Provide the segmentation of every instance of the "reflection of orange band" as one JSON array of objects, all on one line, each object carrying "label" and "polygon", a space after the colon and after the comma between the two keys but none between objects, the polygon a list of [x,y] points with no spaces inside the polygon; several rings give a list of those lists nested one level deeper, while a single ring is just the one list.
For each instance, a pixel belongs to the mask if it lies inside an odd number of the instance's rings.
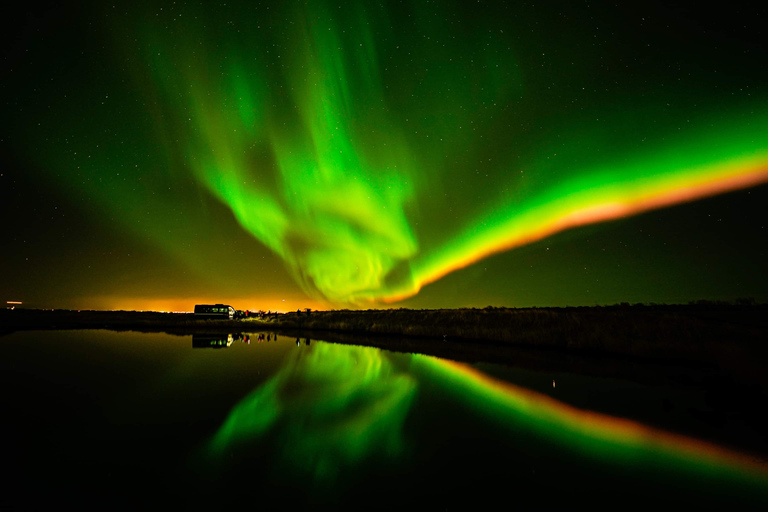
[{"label": "reflection of orange band", "polygon": [[482,387],[484,394],[494,397],[531,417],[554,424],[589,437],[610,442],[616,442],[633,447],[656,447],[678,456],[694,458],[700,463],[715,464],[748,471],[759,477],[768,477],[768,467],[764,461],[695,439],[667,432],[630,420],[579,409],[542,394],[491,377],[465,364],[424,356],[422,360],[427,360],[432,364]]}]

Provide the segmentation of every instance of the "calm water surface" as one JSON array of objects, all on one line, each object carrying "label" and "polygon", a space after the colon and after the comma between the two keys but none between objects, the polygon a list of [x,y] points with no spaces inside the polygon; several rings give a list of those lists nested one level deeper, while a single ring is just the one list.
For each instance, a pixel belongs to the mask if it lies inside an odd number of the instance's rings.
[{"label": "calm water surface", "polygon": [[768,469],[755,454],[723,447],[766,435],[742,424],[730,435],[725,426],[716,426],[735,442],[715,443],[711,422],[696,423],[688,412],[706,410],[703,393],[682,386],[674,389],[617,380],[567,374],[555,375],[487,364],[469,365],[423,356],[281,336],[182,336],[102,331],[17,332],[0,338],[5,466],[12,468],[12,477],[6,477],[0,504],[36,508],[72,503],[88,508],[125,507],[158,503],[196,508],[231,506],[304,505],[380,508],[418,504],[433,509],[463,509],[470,505],[504,502],[506,507],[590,506],[600,508],[641,508],[672,505],[705,508],[764,508],[768,502]]}]

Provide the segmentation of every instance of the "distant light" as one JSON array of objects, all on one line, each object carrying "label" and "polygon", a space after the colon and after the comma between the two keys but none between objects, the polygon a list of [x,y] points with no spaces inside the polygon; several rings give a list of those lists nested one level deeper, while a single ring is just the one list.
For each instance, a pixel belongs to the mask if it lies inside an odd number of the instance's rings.
[{"label": "distant light", "polygon": [[23,303],[20,301],[8,301],[5,303],[9,304],[13,304],[20,305]]}]

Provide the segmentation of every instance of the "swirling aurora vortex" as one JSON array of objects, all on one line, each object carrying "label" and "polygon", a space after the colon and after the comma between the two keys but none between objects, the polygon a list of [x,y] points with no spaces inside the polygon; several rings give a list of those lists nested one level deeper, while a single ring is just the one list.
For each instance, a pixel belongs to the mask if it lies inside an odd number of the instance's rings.
[{"label": "swirling aurora vortex", "polygon": [[[723,98],[688,99],[688,92],[648,92],[646,101],[626,76],[627,91],[591,95],[581,108],[570,108],[578,93],[552,106],[544,82],[550,78],[548,67],[532,65],[533,56],[552,50],[549,39],[525,41],[507,34],[522,29],[527,21],[508,19],[509,29],[495,31],[492,39],[480,38],[475,29],[494,20],[466,19],[463,31],[435,18],[416,3],[404,10],[360,3],[341,10],[323,2],[285,3],[264,16],[235,3],[236,12],[221,14],[187,6],[175,22],[139,23],[137,33],[123,27],[125,53],[138,56],[132,76],[152,103],[170,165],[191,172],[195,180],[231,209],[239,224],[282,259],[296,280],[309,295],[338,304],[393,302],[414,295],[425,285],[490,255],[535,241],[569,228],[613,219],[768,182],[768,111],[759,99],[722,104]],[[574,67],[572,81],[602,87],[598,71],[585,56],[580,71]],[[673,113],[661,113],[655,104],[672,101],[683,105]],[[472,206],[452,213],[452,203],[463,196]],[[493,172],[493,184],[482,184],[479,175]],[[426,27],[418,38],[412,34],[416,26]]]}]

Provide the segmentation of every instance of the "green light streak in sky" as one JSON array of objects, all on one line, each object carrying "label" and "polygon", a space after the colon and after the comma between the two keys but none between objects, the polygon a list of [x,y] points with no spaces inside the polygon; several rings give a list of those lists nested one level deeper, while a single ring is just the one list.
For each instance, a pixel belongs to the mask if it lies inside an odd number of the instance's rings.
[{"label": "green light streak in sky", "polygon": [[[615,34],[611,45],[598,45],[578,20],[580,8],[566,25],[523,6],[489,4],[482,13],[459,2],[435,6],[419,2],[339,5],[320,2],[287,2],[266,6],[237,2],[214,8],[180,5],[161,10],[150,2],[104,18],[117,56],[114,67],[89,70],[88,100],[51,110],[34,139],[50,141],[36,158],[80,194],[113,212],[116,221],[207,275],[212,263],[203,253],[204,239],[190,246],[192,236],[214,236],[228,219],[212,218],[204,202],[211,196],[228,208],[241,227],[278,257],[308,295],[334,303],[360,304],[396,300],[417,293],[422,286],[481,259],[579,225],[603,221],[768,181],[768,110],[757,86],[740,96],[732,79],[707,67],[712,59],[671,37],[652,46],[612,6],[595,12],[606,27],[626,27],[627,37]],[[91,89],[98,90],[101,107],[89,107]],[[669,64],[664,46],[681,54]],[[105,110],[112,98],[123,98],[119,108]],[[718,70],[728,63],[719,56]],[[205,226],[200,232],[184,226]]]},{"label": "green light streak in sky", "polygon": [[[567,228],[625,216],[656,208],[757,184],[768,180],[768,141],[763,134],[768,133],[768,114],[749,124],[731,126],[717,139],[703,133],[696,139],[658,150],[654,155],[640,157],[635,161],[614,167],[604,164],[593,169],[582,169],[557,184],[542,190],[531,190],[523,200],[509,204],[501,204],[480,222],[465,229],[441,250],[414,262],[414,272],[421,284],[429,283],[451,271],[463,267],[491,254],[532,242]],[[755,150],[755,141],[762,141],[761,150]],[[404,290],[394,294],[408,294],[418,290]]]},{"label": "green light streak in sky", "polygon": [[[416,243],[403,208],[413,193],[407,179],[410,159],[397,126],[382,108],[375,50],[370,30],[362,29],[354,33],[359,45],[350,52],[339,52],[341,28],[324,9],[312,13],[295,12],[298,27],[291,32],[302,43],[279,56],[292,64],[271,77],[260,73],[258,67],[237,57],[256,48],[245,44],[228,55],[227,65],[181,51],[151,55],[154,77],[177,112],[190,112],[189,125],[175,128],[182,131],[190,167],[211,192],[228,205],[241,225],[282,257],[305,290],[333,301],[345,301],[361,290],[383,289],[384,279],[397,264],[415,255]],[[378,130],[378,145],[391,149],[368,150],[368,139],[356,134]],[[221,83],[203,87],[211,75],[222,75]],[[352,93],[361,89],[367,91],[368,99]],[[365,27],[363,12],[356,26]],[[151,48],[166,47],[165,43],[156,43]],[[286,102],[275,110],[275,102]],[[225,66],[223,73],[214,71]]]},{"label": "green light streak in sky", "polygon": [[342,467],[351,467],[375,453],[396,457],[402,450],[401,430],[416,388],[414,380],[406,374],[397,372],[381,351],[358,347],[350,347],[327,344],[317,344],[308,349],[297,350],[275,376],[236,405],[210,443],[211,454],[221,456],[268,435],[275,436],[280,461],[291,467],[307,470],[320,480],[333,478]]},{"label": "green light streak in sky", "polygon": [[[490,254],[535,240],[574,225],[609,219],[656,207],[654,198],[664,198],[664,205],[718,192],[695,192],[700,185],[723,182],[742,173],[753,177],[750,185],[768,178],[768,114],[763,110],[711,116],[700,115],[697,124],[678,135],[680,118],[667,119],[647,144],[629,125],[646,114],[628,107],[621,117],[598,105],[589,111],[597,119],[581,119],[582,113],[561,117],[569,130],[538,142],[539,150],[523,164],[510,158],[527,139],[518,140],[513,129],[495,135],[497,142],[485,141],[471,125],[493,124],[493,116],[477,110],[467,117],[462,106],[504,102],[523,113],[528,109],[514,95],[526,92],[524,76],[510,54],[501,59],[508,73],[483,73],[471,80],[450,75],[440,53],[434,56],[434,91],[448,89],[445,100],[399,107],[400,96],[386,91],[391,87],[407,90],[416,84],[401,77],[387,79],[383,74],[392,58],[392,44],[379,43],[393,37],[385,12],[358,6],[342,12],[318,2],[285,10],[291,26],[267,41],[238,33],[233,39],[239,43],[221,52],[211,52],[212,40],[204,44],[204,54],[162,40],[154,45],[169,54],[150,57],[157,81],[176,115],[191,115],[189,126],[182,127],[183,152],[199,180],[231,209],[240,224],[282,258],[307,293],[338,303],[398,298],[413,294],[423,285]],[[474,195],[488,193],[493,209],[452,218],[452,205],[441,220],[451,227],[413,229],[419,207],[435,203],[434,176],[466,176],[461,154],[484,145],[501,161],[490,165],[505,193],[494,201],[492,191],[474,190]],[[408,128],[412,120],[434,119],[432,134],[441,140],[440,148]],[[573,224],[563,220],[587,210],[619,205],[618,212]],[[205,30],[192,24],[184,33],[203,34]],[[747,186],[723,184],[721,191]],[[753,158],[747,169],[739,163],[747,157]]]}]

